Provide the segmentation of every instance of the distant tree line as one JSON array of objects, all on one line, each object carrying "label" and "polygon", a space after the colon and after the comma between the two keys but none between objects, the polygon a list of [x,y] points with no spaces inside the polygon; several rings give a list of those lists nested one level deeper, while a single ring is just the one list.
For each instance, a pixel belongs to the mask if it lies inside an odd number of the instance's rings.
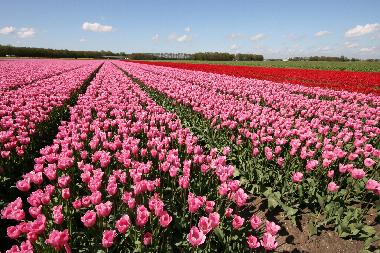
[{"label": "distant tree line", "polygon": [[[253,54],[234,54],[219,52],[200,52],[192,54],[176,53],[135,53],[127,54],[123,52],[117,53],[109,51],[76,51],[64,49],[34,48],[36,47],[17,47],[9,45],[0,45],[0,57],[10,56],[21,57],[33,57],[56,58],[126,58],[136,60],[176,60],[180,59],[185,60],[214,61],[263,61],[264,59],[263,55]],[[352,58],[348,58],[344,56],[337,57],[325,56],[312,56],[310,57],[293,57],[288,59],[291,61],[360,61],[360,59]],[[368,59],[364,61],[378,62],[380,59]],[[265,59],[268,60],[280,61],[283,59]]]},{"label": "distant tree line", "polygon": [[129,59],[136,60],[161,60],[162,58],[157,56],[153,54],[147,53],[133,53],[131,54],[127,54],[127,58]]},{"label": "distant tree line", "polygon": [[[186,56],[182,60],[188,60],[209,61],[263,61],[264,58],[263,55],[249,54],[234,54],[219,52],[200,52],[189,55],[180,54]],[[137,60],[168,60],[172,59],[174,60],[181,59],[180,57],[177,57],[177,54],[173,54],[169,57],[161,57],[156,54],[146,53],[133,53],[126,56],[130,59]]]},{"label": "distant tree line", "polygon": [[200,52],[198,53],[193,53],[190,59],[192,60],[207,61],[230,61],[234,60],[234,55],[228,53],[214,52]]},{"label": "distant tree line", "polygon": [[239,61],[263,61],[264,59],[263,55],[251,54],[236,54],[234,58],[234,60]]},{"label": "distant tree line", "polygon": [[351,59],[344,56],[337,57],[331,56],[313,56],[309,57],[293,57],[288,59],[291,61],[338,61],[342,62],[351,61],[360,61],[360,59],[352,58]]},{"label": "distant tree line", "polygon": [[201,52],[199,53],[192,54],[192,55],[190,59],[193,60],[217,61],[263,61],[264,59],[263,55],[251,54],[232,54],[228,53],[212,52]]},{"label": "distant tree line", "polygon": [[76,51],[68,50],[39,48],[29,47],[16,47],[8,45],[0,45],[0,56],[4,57],[4,56],[29,57],[35,57],[58,58],[101,58],[107,56],[125,56],[125,53],[114,53],[110,51]]},{"label": "distant tree line", "polygon": [[36,47],[17,47],[9,45],[0,45],[0,57],[10,56],[19,57],[33,57],[56,58],[104,58],[109,56],[112,57],[123,57],[135,60],[156,60],[179,59],[183,56],[183,59],[191,60],[218,61],[261,61],[264,59],[262,55],[248,54],[233,54],[218,52],[203,52],[192,54],[178,54],[168,53],[169,57],[161,56],[163,54],[141,53],[135,53],[127,54],[122,52],[120,53],[116,53],[109,51],[76,51],[64,49],[34,48]]}]

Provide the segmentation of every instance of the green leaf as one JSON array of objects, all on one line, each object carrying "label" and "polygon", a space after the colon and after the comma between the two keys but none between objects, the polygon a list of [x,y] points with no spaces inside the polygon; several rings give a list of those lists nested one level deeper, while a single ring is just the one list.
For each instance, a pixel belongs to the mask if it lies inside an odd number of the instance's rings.
[{"label": "green leaf", "polygon": [[277,191],[273,193],[273,194],[279,202],[280,198],[281,200],[281,193]]},{"label": "green leaf", "polygon": [[240,171],[236,168],[234,168],[234,172],[233,175],[234,177],[238,177],[240,175]]},{"label": "green leaf", "polygon": [[216,234],[219,239],[219,241],[223,243],[224,245],[224,234],[222,230],[218,227],[214,229],[214,233]]},{"label": "green leaf", "polygon": [[286,207],[285,210],[288,216],[293,216],[299,211],[297,209],[289,207]]},{"label": "green leaf", "polygon": [[136,253],[142,252],[142,246],[140,241],[138,240],[136,240],[135,243],[135,248],[133,252]]},{"label": "green leaf", "polygon": [[323,208],[325,205],[325,201],[323,197],[319,194],[318,193],[316,194],[319,205]]},{"label": "green leaf", "polygon": [[370,237],[365,240],[364,243],[364,248],[366,249],[370,247],[373,242],[375,242],[380,239],[379,237],[375,236],[374,237]]},{"label": "green leaf", "polygon": [[268,198],[272,193],[272,188],[268,187],[267,186],[267,190],[263,192],[263,195]]},{"label": "green leaf", "polygon": [[307,225],[310,235],[316,235],[318,233],[318,229],[316,225],[312,222],[311,222]]},{"label": "green leaf", "polygon": [[349,227],[351,231],[351,235],[355,236],[356,235],[361,231],[355,227],[355,224],[350,224]]},{"label": "green leaf", "polygon": [[268,199],[268,207],[270,208],[274,208],[278,206],[279,204],[277,200],[272,196],[269,196]]},{"label": "green leaf", "polygon": [[366,225],[362,228],[362,232],[363,231],[369,236],[376,234],[376,232],[375,228],[371,226]]},{"label": "green leaf", "polygon": [[339,237],[345,238],[349,236],[350,236],[350,234],[346,232],[343,232],[339,234],[341,236]]}]

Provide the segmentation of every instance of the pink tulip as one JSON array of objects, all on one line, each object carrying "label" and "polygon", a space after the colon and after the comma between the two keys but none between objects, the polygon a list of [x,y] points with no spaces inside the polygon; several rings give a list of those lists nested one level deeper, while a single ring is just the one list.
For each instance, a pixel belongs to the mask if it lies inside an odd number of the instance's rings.
[{"label": "pink tulip", "polygon": [[238,215],[234,215],[234,217],[232,223],[233,228],[236,230],[242,227],[244,222],[244,218],[243,218]]},{"label": "pink tulip", "polygon": [[339,188],[339,187],[335,182],[331,182],[327,185],[329,186],[327,187],[329,192],[336,192]]},{"label": "pink tulip", "polygon": [[161,214],[159,221],[161,226],[165,228],[168,227],[172,220],[172,217],[165,211],[162,213]]},{"label": "pink tulip", "polygon": [[351,174],[352,178],[356,179],[360,179],[364,178],[366,174],[363,169],[352,169]]},{"label": "pink tulip", "polygon": [[58,178],[58,185],[62,188],[66,188],[70,182],[71,180],[69,176],[62,176]]},{"label": "pink tulip", "polygon": [[62,205],[57,205],[59,206],[54,206],[53,209],[53,219],[55,224],[61,224],[63,222],[64,218],[63,214],[62,213]]},{"label": "pink tulip", "polygon": [[150,214],[146,208],[142,205],[141,205],[137,207],[137,213],[136,222],[137,226],[141,226],[139,227],[145,226],[149,218]]},{"label": "pink tulip", "polygon": [[70,198],[70,189],[69,188],[65,188],[63,189],[62,190],[62,198],[66,200]]},{"label": "pink tulip", "polygon": [[50,232],[48,239],[45,240],[45,242],[53,247],[58,251],[64,246],[68,246],[69,235],[67,229],[63,230],[65,231],[52,230],[54,231]]},{"label": "pink tulip", "polygon": [[367,167],[372,167],[376,162],[370,158],[366,158],[365,160],[364,158],[364,165]]},{"label": "pink tulip", "polygon": [[105,230],[104,232],[103,230],[102,245],[105,248],[109,248],[113,245],[114,241],[115,238],[117,234],[116,234],[115,230]]},{"label": "pink tulip", "polygon": [[16,239],[21,235],[21,231],[15,226],[11,226],[7,228],[7,236],[12,239]]},{"label": "pink tulip", "polygon": [[206,238],[206,237],[202,231],[197,228],[198,227],[193,226],[190,231],[191,232],[187,235],[187,239],[192,246],[195,247],[196,247],[204,243]]},{"label": "pink tulip", "polygon": [[96,213],[93,211],[90,210],[86,212],[84,216],[81,217],[81,221],[82,221],[85,227],[89,228],[93,226],[96,222]]},{"label": "pink tulip", "polygon": [[276,249],[278,244],[277,243],[274,236],[269,233],[264,233],[263,237],[260,243],[266,250],[272,250]]},{"label": "pink tulip", "polygon": [[119,233],[124,234],[125,234],[128,229],[130,226],[131,222],[129,216],[126,214],[120,218],[120,219],[116,221],[116,227]]},{"label": "pink tulip", "polygon": [[219,226],[220,221],[220,217],[219,213],[215,212],[211,213],[209,215],[209,220],[212,228],[215,228]]},{"label": "pink tulip", "polygon": [[257,248],[261,246],[260,243],[256,237],[252,235],[250,235],[249,237],[248,235],[247,241],[249,248],[253,249]]},{"label": "pink tulip", "polygon": [[146,246],[151,244],[152,242],[152,234],[150,232],[146,232],[143,237],[143,244]]},{"label": "pink tulip", "polygon": [[211,221],[206,217],[202,216],[199,220],[198,224],[198,228],[206,235],[208,233],[212,230]]},{"label": "pink tulip", "polygon": [[16,183],[16,186],[19,190],[24,192],[29,191],[30,187],[31,189],[30,180],[28,179],[23,179],[25,180],[21,180]]},{"label": "pink tulip", "polygon": [[274,236],[275,235],[277,234],[280,229],[280,226],[279,226],[273,222],[271,222],[267,221],[266,224],[266,232]]},{"label": "pink tulip", "polygon": [[376,180],[370,179],[366,182],[365,188],[370,191],[374,191],[379,188],[380,188],[380,182],[379,184]]},{"label": "pink tulip", "polygon": [[232,215],[233,211],[233,209],[231,208],[227,208],[224,215],[228,218]]},{"label": "pink tulip", "polygon": [[294,172],[292,178],[293,182],[298,183],[300,183],[301,182],[303,177],[303,173],[299,172]]},{"label": "pink tulip", "polygon": [[101,203],[95,206],[96,211],[99,217],[107,217],[110,213],[112,209],[112,202],[108,201],[104,203]]},{"label": "pink tulip", "polygon": [[327,176],[330,178],[333,178],[334,176],[334,170],[330,170],[327,172]]},{"label": "pink tulip", "polygon": [[260,217],[256,215],[253,215],[250,220],[250,222],[252,229],[257,230],[260,226],[262,222]]},{"label": "pink tulip", "polygon": [[29,213],[33,218],[37,218],[38,215],[41,214],[42,210],[42,205],[41,205],[37,207],[29,207]]},{"label": "pink tulip", "polygon": [[311,160],[307,161],[306,169],[307,171],[311,171],[315,169],[317,167],[318,163],[318,161],[316,160]]},{"label": "pink tulip", "polygon": [[231,149],[229,148],[231,147],[224,147],[222,151],[223,155],[226,156],[229,154]]}]

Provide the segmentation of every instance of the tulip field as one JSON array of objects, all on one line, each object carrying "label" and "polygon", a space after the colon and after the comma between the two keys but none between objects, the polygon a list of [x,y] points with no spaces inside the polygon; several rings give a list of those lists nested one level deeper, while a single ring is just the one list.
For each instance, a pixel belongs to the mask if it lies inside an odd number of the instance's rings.
[{"label": "tulip field", "polygon": [[300,84],[305,86],[318,87],[340,90],[344,90],[365,93],[370,93],[380,95],[380,72],[366,72],[344,71],[340,71],[313,69],[280,68],[254,67],[227,65],[217,64],[219,65],[209,64],[189,64],[173,62],[167,62],[139,61],[142,63],[153,65],[170,67],[200,71],[213,73],[230,75],[238,77],[255,78],[262,80],[267,80],[277,82],[286,82],[294,84]]},{"label": "tulip field", "polygon": [[0,238],[0,251],[11,252],[284,252],[289,241],[281,239],[287,229],[284,220],[296,225],[306,215],[310,218],[305,233],[317,236],[324,230],[333,231],[338,238],[361,241],[364,251],[377,250],[380,238],[378,222],[380,211],[380,73],[284,69],[107,60],[0,60]]}]

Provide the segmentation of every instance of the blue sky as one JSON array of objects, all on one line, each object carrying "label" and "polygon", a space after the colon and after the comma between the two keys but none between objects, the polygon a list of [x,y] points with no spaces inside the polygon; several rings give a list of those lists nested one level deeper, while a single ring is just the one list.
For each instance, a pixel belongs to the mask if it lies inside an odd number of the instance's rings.
[{"label": "blue sky", "polygon": [[266,58],[280,58],[292,56],[327,55],[367,58],[380,58],[380,0],[324,0],[320,1],[294,0],[263,0],[259,1],[229,0],[195,0],[191,1],[177,0],[138,0],[132,1],[68,0],[64,1],[52,0],[27,1],[11,0],[1,2],[0,33],[0,44],[6,44],[78,50],[109,50],[117,52],[185,52],[216,51],[264,54]]}]

